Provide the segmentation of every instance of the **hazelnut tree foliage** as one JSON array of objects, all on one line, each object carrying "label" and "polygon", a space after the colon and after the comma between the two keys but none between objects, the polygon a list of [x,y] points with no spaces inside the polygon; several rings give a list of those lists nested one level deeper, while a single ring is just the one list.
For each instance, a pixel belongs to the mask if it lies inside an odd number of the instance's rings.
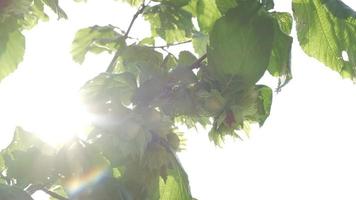
[{"label": "hazelnut tree foliage", "polygon": [[[191,194],[187,176],[175,153],[180,150],[182,135],[178,134],[176,127],[179,123],[191,127],[199,123],[210,128],[209,137],[215,144],[220,145],[226,135],[239,137],[237,130],[247,129],[250,123],[258,123],[261,127],[270,113],[273,91],[267,86],[256,83],[266,72],[279,79],[278,91],[291,80],[291,48],[293,39],[290,35],[293,19],[290,13],[273,11],[274,4],[273,0],[146,0],[122,0],[137,9],[126,31],[112,25],[102,26],[95,25],[78,30],[74,38],[71,51],[75,62],[82,63],[88,52],[96,53],[109,52],[114,56],[106,71],[86,83],[81,90],[82,96],[90,111],[98,116],[86,140],[77,139],[66,144],[59,150],[52,149],[33,135],[20,128],[16,128],[12,143],[0,153],[0,200],[31,200],[31,194],[39,190],[48,193],[52,199],[91,200],[183,200],[194,199]],[[293,0],[292,5],[299,43],[307,55],[314,57],[346,78],[354,79],[356,75],[356,12],[339,0]],[[32,28],[41,20],[48,20],[47,6],[61,18],[68,18],[56,0],[0,0],[0,80],[14,71],[23,58],[25,47],[25,38],[22,32]],[[138,17],[142,17],[151,24],[151,34],[141,40],[133,40],[130,36],[130,31]],[[94,169],[100,169],[105,172],[99,183],[89,183],[79,191],[73,192],[69,183],[81,180]],[[195,51],[183,50],[177,55],[171,54],[166,47],[178,45],[191,42]],[[160,46],[156,44],[157,38],[163,39],[167,45]],[[197,20],[197,26],[192,23]]]}]

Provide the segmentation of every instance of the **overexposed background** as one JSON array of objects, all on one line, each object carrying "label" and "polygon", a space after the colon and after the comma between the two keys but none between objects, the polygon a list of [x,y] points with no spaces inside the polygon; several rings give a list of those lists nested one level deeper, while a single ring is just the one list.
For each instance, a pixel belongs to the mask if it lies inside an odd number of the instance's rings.
[{"label": "overexposed background", "polygon": [[[280,93],[274,96],[271,114],[262,128],[253,128],[250,138],[245,138],[244,141],[227,139],[223,148],[215,147],[208,139],[206,130],[190,130],[187,134],[187,149],[179,155],[190,179],[193,195],[200,200],[234,200],[238,199],[249,200],[268,200],[333,199],[352,200],[356,199],[356,163],[355,159],[356,147],[356,86],[349,80],[343,80],[337,73],[330,70],[314,59],[307,57],[301,50],[296,39],[294,40],[292,66],[294,78]],[[27,42],[25,60],[14,74],[0,83],[0,149],[6,147],[11,140],[15,124],[19,124],[30,131],[38,132],[42,138],[49,141],[57,135],[81,131],[81,125],[87,123],[89,119],[84,115],[78,99],[78,90],[85,81],[106,69],[113,55],[104,54],[88,56],[84,64],[80,66],[71,61],[70,49],[74,34],[78,29],[94,25],[103,25],[112,24],[126,29],[135,10],[126,5],[110,0],[101,0],[80,4],[69,1],[60,1],[63,8],[71,19],[41,23],[32,30],[26,33]],[[149,33],[149,25],[139,18],[131,34],[138,37]],[[275,0],[276,10],[291,12],[291,0]],[[342,0],[355,9],[356,4],[355,0]],[[261,81],[271,83],[271,79],[267,77]],[[46,198],[39,195],[40,200]]]}]

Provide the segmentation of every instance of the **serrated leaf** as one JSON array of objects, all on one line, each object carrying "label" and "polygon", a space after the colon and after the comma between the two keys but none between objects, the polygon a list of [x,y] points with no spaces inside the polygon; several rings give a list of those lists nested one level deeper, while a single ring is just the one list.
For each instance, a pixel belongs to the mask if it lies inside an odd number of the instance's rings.
[{"label": "serrated leaf", "polygon": [[268,67],[268,70],[270,74],[276,77],[280,77],[279,84],[277,90],[278,91],[292,79],[291,66],[291,50],[292,46],[293,38],[289,36],[292,26],[292,18],[289,13],[283,13],[275,12],[271,15],[276,19],[273,24],[274,28],[274,34],[275,32],[274,38],[272,52]]},{"label": "serrated leaf", "polygon": [[185,41],[191,37],[193,29],[192,18],[192,14],[181,8],[165,4],[160,4],[155,6],[147,8],[147,9],[144,13],[145,20],[147,20],[151,25],[151,32],[153,36],[159,36],[163,39],[169,44],[176,42],[180,42]]},{"label": "serrated leaf", "polygon": [[273,18],[263,11],[263,9],[259,9],[259,5],[252,6],[249,4],[241,4],[237,8],[232,9],[223,17],[216,22],[213,29],[210,34],[210,44],[208,48],[208,68],[213,75],[221,82],[229,82],[231,76],[238,76],[246,86],[255,84],[263,75],[267,68],[272,50],[273,39],[274,35],[273,24]]},{"label": "serrated leaf", "polygon": [[77,32],[73,41],[71,53],[74,61],[79,63],[83,63],[85,57],[88,52],[99,53],[106,51],[110,53],[111,52],[116,50],[124,42],[120,40],[121,35],[114,30],[114,27],[110,26],[92,26],[92,27],[81,29]]},{"label": "serrated leaf", "polygon": [[356,13],[340,0],[336,0],[332,1],[328,0],[293,0],[293,9],[296,22],[297,32],[299,42],[306,54],[317,59],[332,69],[338,72],[344,77],[355,79],[356,75],[356,46],[354,45],[356,42]]},{"label": "serrated leaf", "polygon": [[215,0],[198,0],[197,7],[197,17],[200,29],[201,32],[207,33],[211,30],[216,20],[220,18],[221,16],[221,14],[215,2]]},{"label": "serrated leaf", "polygon": [[15,70],[20,62],[23,60],[24,53],[25,47],[25,38],[21,32],[17,30],[18,28],[15,22],[7,22],[3,23],[0,23],[0,25],[2,29],[0,33],[0,81]]}]

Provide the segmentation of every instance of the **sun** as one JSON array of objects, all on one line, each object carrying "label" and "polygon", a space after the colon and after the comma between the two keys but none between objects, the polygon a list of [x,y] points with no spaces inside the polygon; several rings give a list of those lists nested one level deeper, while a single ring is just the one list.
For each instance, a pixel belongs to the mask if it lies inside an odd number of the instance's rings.
[{"label": "sun", "polygon": [[[58,77],[49,77],[49,72],[38,70],[32,71],[25,67],[19,69],[7,79],[2,82],[0,89],[0,109],[1,107],[0,119],[8,124],[15,126],[20,126],[27,131],[34,133],[43,141],[54,147],[58,147],[71,139],[75,137],[79,137],[83,139],[91,123],[91,116],[87,111],[85,107],[81,102],[79,92],[82,82],[77,81],[78,79],[73,77],[80,75],[79,73],[75,73],[72,78],[67,76],[67,78],[63,80],[64,74],[57,72]],[[8,129],[8,135],[14,132]],[[0,124],[0,131],[5,129],[1,129],[3,125]]]}]

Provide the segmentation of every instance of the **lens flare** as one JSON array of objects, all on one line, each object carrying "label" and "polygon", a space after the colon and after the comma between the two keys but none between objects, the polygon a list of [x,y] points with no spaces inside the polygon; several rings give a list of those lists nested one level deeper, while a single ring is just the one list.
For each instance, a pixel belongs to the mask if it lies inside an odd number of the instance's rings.
[{"label": "lens flare", "polygon": [[105,177],[108,177],[109,173],[109,169],[105,166],[99,166],[101,167],[96,167],[79,177],[73,178],[66,183],[70,196],[75,196],[86,190],[89,187],[95,186],[95,185],[100,183]]}]

